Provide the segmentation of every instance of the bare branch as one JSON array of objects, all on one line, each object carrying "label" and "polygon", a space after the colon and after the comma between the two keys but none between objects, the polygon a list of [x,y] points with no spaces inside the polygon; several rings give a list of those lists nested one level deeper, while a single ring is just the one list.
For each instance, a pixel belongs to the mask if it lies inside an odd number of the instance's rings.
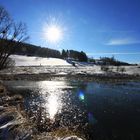
[{"label": "bare branch", "polygon": [[9,14],[1,5],[0,8],[0,69],[2,69],[4,67],[7,60],[9,56],[13,53],[14,53],[16,48],[21,46],[20,43],[26,41],[29,37],[27,35],[27,28],[25,23],[20,22],[18,23],[14,23]]},{"label": "bare branch", "polygon": [[12,41],[13,40],[14,40],[18,42],[23,42],[23,41],[28,40],[26,39],[30,37],[27,36],[27,28],[25,23],[19,22],[21,23],[14,24],[13,29]]}]

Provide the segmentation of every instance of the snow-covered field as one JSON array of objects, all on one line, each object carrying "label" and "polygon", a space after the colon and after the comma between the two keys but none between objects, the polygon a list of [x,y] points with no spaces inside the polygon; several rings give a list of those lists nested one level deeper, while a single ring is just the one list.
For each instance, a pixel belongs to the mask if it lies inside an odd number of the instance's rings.
[{"label": "snow-covered field", "polygon": [[[84,63],[76,63],[76,65],[75,67],[70,64],[66,61],[62,59],[52,58],[48,58],[34,57],[24,56],[12,55],[11,58],[15,60],[16,66],[16,67],[11,68],[0,71],[0,74],[35,74],[44,73],[58,75],[70,75],[85,74],[83,75],[91,74],[89,75],[98,74],[108,74],[117,73],[133,75],[140,75],[140,66],[120,66],[118,72],[118,67],[114,66],[109,66],[109,70],[108,72],[101,70],[101,66],[97,65],[91,65]],[[124,70],[122,73],[121,68],[124,68]]]},{"label": "snow-covered field", "polygon": [[52,66],[56,65],[54,66],[59,65],[66,65],[64,66],[68,65],[66,66],[72,65],[70,64],[64,60],[63,59],[51,58],[34,57],[27,56],[17,55],[12,55],[10,56],[15,62],[16,66],[41,66],[52,65]]}]

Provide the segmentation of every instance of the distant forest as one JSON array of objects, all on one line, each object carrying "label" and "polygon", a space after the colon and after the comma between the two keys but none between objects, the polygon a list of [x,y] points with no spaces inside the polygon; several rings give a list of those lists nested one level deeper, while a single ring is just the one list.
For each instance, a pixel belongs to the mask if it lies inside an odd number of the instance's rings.
[{"label": "distant forest", "polygon": [[21,43],[19,48],[19,46],[15,48],[15,52],[14,50],[13,54],[22,55],[33,56],[44,57],[48,57],[61,58],[61,54],[60,51],[53,49],[42,47],[26,43],[22,43]]},{"label": "distant forest", "polygon": [[[63,48],[62,52],[59,51],[54,49],[43,47],[38,46],[27,43],[20,42],[20,45],[16,46],[16,43],[18,42],[12,41],[14,42],[9,42],[12,43],[14,47],[14,43],[15,45],[14,49],[12,53],[12,54],[21,55],[33,56],[44,57],[48,57],[59,58],[71,60],[75,61],[86,62],[93,62],[94,64],[105,65],[112,65],[116,66],[125,65],[131,65],[128,63],[116,60],[114,57],[108,58],[110,57],[100,57],[99,61],[101,62],[96,62],[96,59],[91,58],[93,59],[87,57],[86,53],[82,51],[81,52],[74,50],[64,50]],[[1,40],[0,43],[1,45]]]},{"label": "distant forest", "polygon": [[[15,47],[15,48],[12,54],[23,55],[31,56],[46,57],[61,58],[66,59],[70,59],[83,62],[87,62],[88,60],[88,56],[87,58],[86,52],[85,54],[82,50],[81,52],[73,50],[64,50],[63,48],[62,52],[61,52],[57,50],[44,47],[42,47],[26,43],[20,43],[20,46],[17,46],[17,48],[15,44]],[[16,44],[16,42],[14,43]]]},{"label": "distant forest", "polygon": [[130,64],[129,63],[120,61],[114,58],[114,56],[110,57],[112,58],[106,57],[100,57],[100,61],[102,64],[103,65],[107,65],[120,66],[122,65],[127,66],[132,65]]},{"label": "distant forest", "polygon": [[88,60],[88,58],[85,52],[81,51],[81,52],[73,50],[64,50],[63,48],[62,53],[62,58],[65,59],[69,59],[78,61],[83,62],[87,62]]}]

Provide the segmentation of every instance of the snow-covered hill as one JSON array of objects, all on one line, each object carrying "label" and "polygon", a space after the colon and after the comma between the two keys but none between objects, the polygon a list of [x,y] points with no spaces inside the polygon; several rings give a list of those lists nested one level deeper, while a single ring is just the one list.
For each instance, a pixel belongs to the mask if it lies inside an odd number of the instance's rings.
[{"label": "snow-covered hill", "polygon": [[[101,66],[97,65],[92,65],[87,63],[83,63],[75,62],[75,68],[73,65],[62,59],[54,58],[48,58],[36,57],[24,56],[16,55],[12,55],[11,58],[15,60],[16,64],[17,67],[13,67],[6,69],[0,71],[0,74],[36,74],[43,73],[59,75],[88,75],[101,74],[110,75],[118,73],[123,74],[136,75],[140,75],[140,66],[118,66],[120,67],[114,66],[108,66],[109,70],[108,72],[102,70]],[[121,69],[124,69],[122,73]],[[19,66],[21,67],[18,67]]]},{"label": "snow-covered hill", "polygon": [[69,65],[67,66],[72,65],[70,64],[66,61],[62,59],[54,58],[49,58],[35,57],[26,56],[18,55],[12,55],[10,56],[14,61],[15,59],[15,65],[18,66],[43,66],[50,65],[54,66],[59,65]]}]

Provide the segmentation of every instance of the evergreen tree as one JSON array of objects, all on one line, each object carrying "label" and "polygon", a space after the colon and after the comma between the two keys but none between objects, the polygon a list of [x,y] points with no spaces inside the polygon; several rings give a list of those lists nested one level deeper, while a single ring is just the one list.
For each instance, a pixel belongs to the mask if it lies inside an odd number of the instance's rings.
[{"label": "evergreen tree", "polygon": [[63,48],[62,53],[62,58],[66,59],[68,57],[67,53]]}]

